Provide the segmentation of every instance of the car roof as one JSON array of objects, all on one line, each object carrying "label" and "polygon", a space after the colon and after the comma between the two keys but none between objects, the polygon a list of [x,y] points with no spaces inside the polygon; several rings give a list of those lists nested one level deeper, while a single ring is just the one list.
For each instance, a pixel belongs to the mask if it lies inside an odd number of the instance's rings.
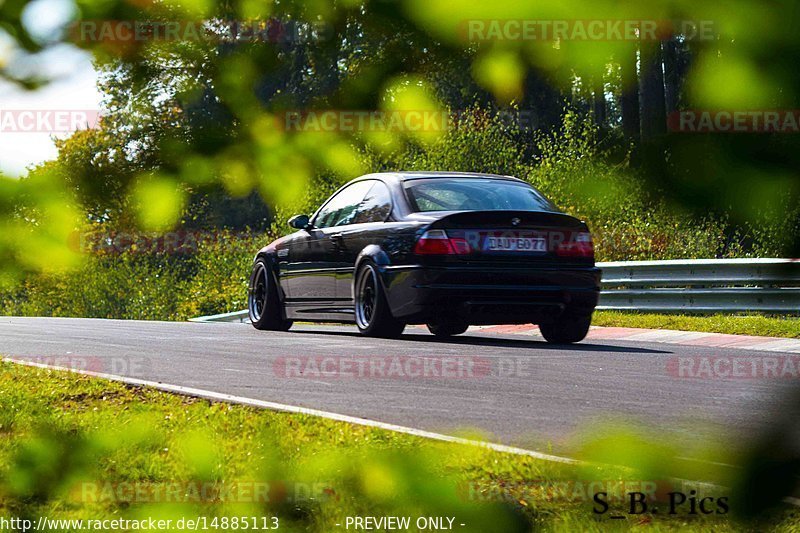
[{"label": "car roof", "polygon": [[402,182],[419,179],[456,178],[473,178],[490,179],[512,181],[526,183],[524,180],[511,176],[494,174],[471,172],[443,171],[400,171],[396,172],[387,172],[375,173],[362,176],[357,179],[373,179],[377,178],[390,179]]}]

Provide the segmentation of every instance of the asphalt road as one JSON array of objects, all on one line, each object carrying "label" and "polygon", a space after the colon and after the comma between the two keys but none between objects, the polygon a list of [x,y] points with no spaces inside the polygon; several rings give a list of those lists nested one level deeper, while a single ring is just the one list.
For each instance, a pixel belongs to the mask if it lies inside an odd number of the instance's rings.
[{"label": "asphalt road", "polygon": [[[530,337],[475,332],[443,342],[419,329],[410,330],[399,340],[362,339],[353,327],[298,326],[288,333],[260,332],[245,324],[176,323],[82,319],[0,318],[0,354],[64,366],[85,366],[91,370],[338,413],[448,434],[463,435],[463,430],[478,430],[495,442],[569,455],[586,427],[607,420],[644,425],[666,433],[690,447],[702,436],[723,435],[732,446],[766,425],[779,410],[799,408],[779,406],[776,401],[800,383],[797,379],[729,379],[679,378],[668,370],[677,357],[781,357],[774,353],[649,343],[591,341],[568,347],[556,347]],[[358,360],[364,364],[360,375]]]}]

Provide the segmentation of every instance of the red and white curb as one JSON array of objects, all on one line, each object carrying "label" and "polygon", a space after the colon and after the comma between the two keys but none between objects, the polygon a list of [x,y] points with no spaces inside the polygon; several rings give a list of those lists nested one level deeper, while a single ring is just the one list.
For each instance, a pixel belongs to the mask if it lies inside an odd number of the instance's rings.
[{"label": "red and white curb", "polygon": [[[607,327],[593,326],[587,336],[587,340],[606,340],[662,343],[691,346],[714,347],[786,353],[800,353],[800,339],[727,334],[670,330],[656,330],[620,327]],[[538,327],[530,325],[502,325],[498,326],[474,326],[469,330],[492,333],[513,334],[541,337]]]}]

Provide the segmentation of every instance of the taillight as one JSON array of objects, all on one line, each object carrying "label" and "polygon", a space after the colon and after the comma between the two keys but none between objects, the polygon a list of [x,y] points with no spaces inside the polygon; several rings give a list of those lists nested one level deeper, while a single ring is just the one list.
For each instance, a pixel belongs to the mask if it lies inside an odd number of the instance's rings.
[{"label": "taillight", "polygon": [[461,255],[468,254],[472,251],[468,242],[462,238],[450,238],[444,230],[427,230],[416,242],[413,252],[418,255]]},{"label": "taillight", "polygon": [[594,248],[591,234],[587,232],[579,232],[574,234],[571,240],[560,243],[556,248],[556,255],[563,257],[594,257]]}]

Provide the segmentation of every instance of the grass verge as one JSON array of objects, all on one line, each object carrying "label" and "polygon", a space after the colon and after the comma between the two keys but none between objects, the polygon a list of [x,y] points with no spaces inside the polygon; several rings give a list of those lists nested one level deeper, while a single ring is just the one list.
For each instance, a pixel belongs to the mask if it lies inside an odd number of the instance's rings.
[{"label": "grass verge", "polygon": [[794,338],[800,338],[800,319],[789,317],[784,318],[761,316],[747,316],[725,315],[700,316],[628,313],[610,311],[597,311],[593,318],[593,325],[655,329],[665,329],[747,335]]},{"label": "grass verge", "polygon": [[[281,531],[347,531],[348,517],[409,517],[412,532],[419,517],[451,517],[456,531],[526,531],[535,530],[595,531],[646,527],[648,531],[735,531],[741,527],[727,515],[695,516],[682,509],[676,516],[626,513],[626,501],[615,499],[619,490],[642,490],[664,496],[662,480],[656,490],[647,480],[666,479],[663,471],[643,469],[637,474],[619,468],[565,465],[468,446],[426,440],[422,438],[307,416],[274,412],[189,398],[73,374],[0,363],[0,516],[36,521],[43,516],[51,520],[84,520],[83,524],[49,523],[49,530],[86,530],[91,520],[172,520],[169,530],[189,529],[187,520],[204,520],[205,529],[275,529],[276,521]],[[770,528],[789,531],[800,526],[800,515],[793,509],[780,507],[768,522]],[[636,455],[644,447],[616,440],[594,450],[606,459],[610,450]],[[602,516],[592,512],[594,491],[608,490],[610,510]],[[130,523],[105,523],[113,529],[139,529]],[[649,457],[650,464],[665,468],[666,462]]]}]

